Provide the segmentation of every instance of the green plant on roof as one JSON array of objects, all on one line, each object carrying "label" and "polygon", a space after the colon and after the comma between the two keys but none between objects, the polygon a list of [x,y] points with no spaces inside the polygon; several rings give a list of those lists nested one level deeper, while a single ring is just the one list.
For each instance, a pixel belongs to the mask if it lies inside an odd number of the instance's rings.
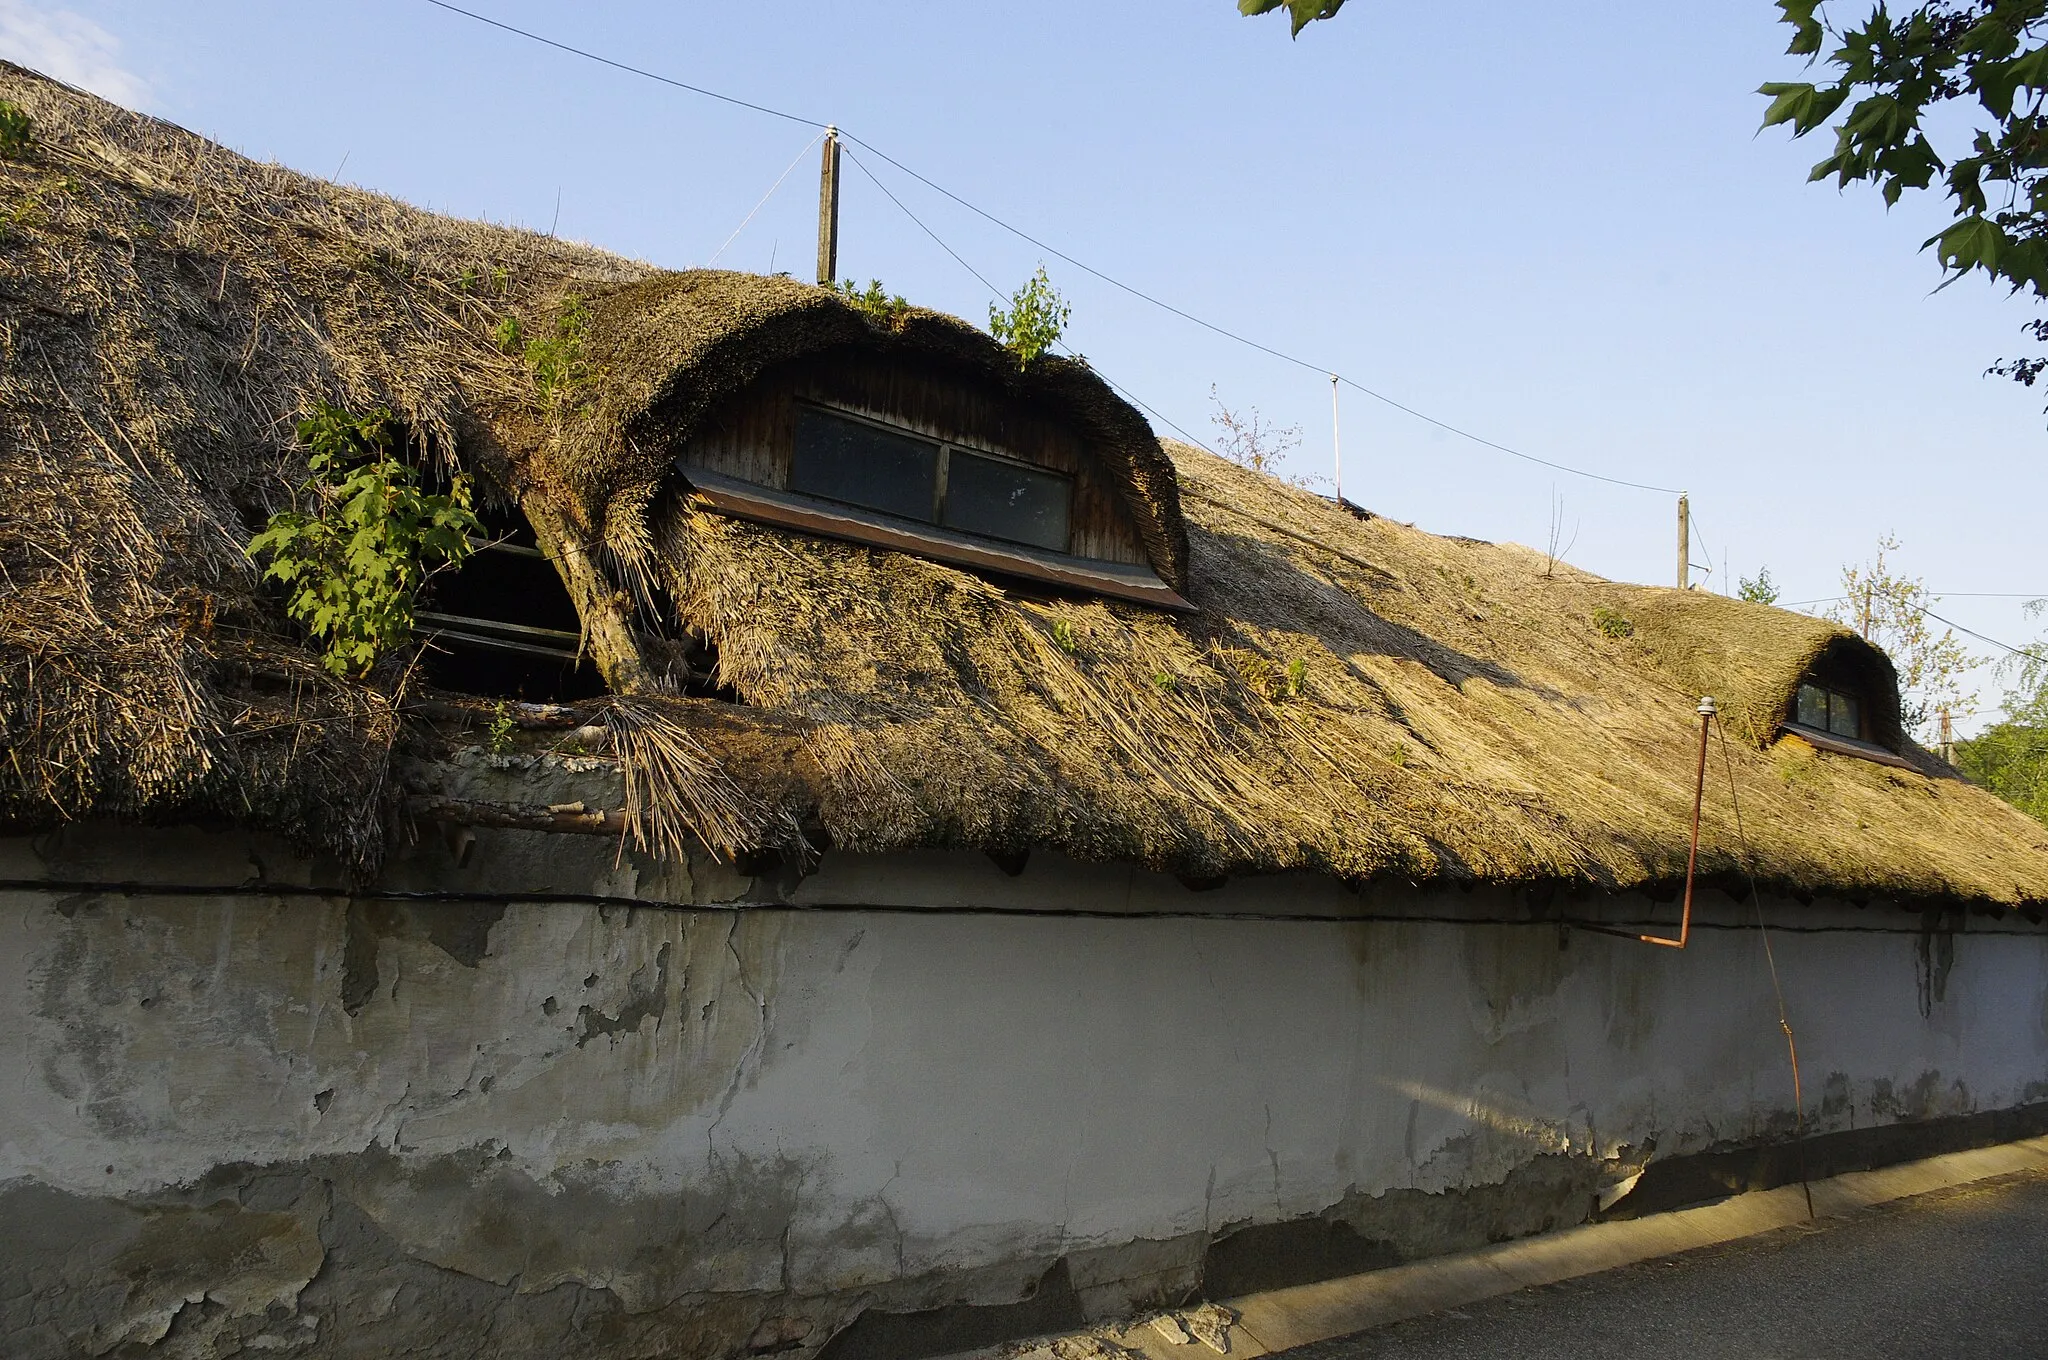
[{"label": "green plant on roof", "polygon": [[298,439],[311,450],[303,496],[312,510],[295,508],[275,514],[245,550],[252,559],[269,559],[264,578],[279,580],[287,590],[287,611],[323,645],[323,666],[337,676],[364,676],[381,657],[413,636],[417,595],[432,571],[466,559],[483,528],[471,508],[470,478],[458,473],[446,495],[422,491],[416,470],[396,456],[394,418],[382,408],[360,418],[334,405],[323,405],[297,428]]},{"label": "green plant on roof", "polygon": [[1076,635],[1070,620],[1062,618],[1054,621],[1051,627],[1051,634],[1054,642],[1062,651],[1071,655],[1077,652],[1078,645]]},{"label": "green plant on roof", "polygon": [[488,727],[487,748],[491,754],[502,755],[511,749],[516,723],[506,702],[500,701],[494,707],[492,720]]},{"label": "green plant on roof", "polygon": [[1767,567],[1759,568],[1757,577],[1739,577],[1737,594],[1740,599],[1748,602],[1769,605],[1775,604],[1781,594]]},{"label": "green plant on roof", "polygon": [[35,141],[32,121],[27,113],[12,101],[0,100],[0,157],[24,159],[34,147]]},{"label": "green plant on roof", "polygon": [[1632,621],[1617,611],[1605,606],[1598,606],[1592,612],[1592,620],[1596,628],[1608,638],[1618,640],[1632,637],[1634,630]]},{"label": "green plant on roof", "polygon": [[871,279],[864,290],[849,280],[842,280],[831,285],[832,291],[870,321],[886,328],[892,328],[910,306],[902,296],[887,293],[878,279]]},{"label": "green plant on roof", "polygon": [[587,382],[588,372],[584,357],[584,340],[589,317],[587,304],[580,295],[567,296],[548,329],[540,334],[530,334],[516,317],[506,316],[492,330],[492,340],[503,353],[520,355],[530,372],[539,402],[547,408],[566,402]]},{"label": "green plant on roof", "polygon": [[1053,348],[1063,333],[1070,315],[1070,307],[1051,284],[1042,264],[1030,280],[1012,296],[1011,305],[1007,310],[991,305],[989,330],[995,339],[1016,354],[1020,366],[1026,366]]}]

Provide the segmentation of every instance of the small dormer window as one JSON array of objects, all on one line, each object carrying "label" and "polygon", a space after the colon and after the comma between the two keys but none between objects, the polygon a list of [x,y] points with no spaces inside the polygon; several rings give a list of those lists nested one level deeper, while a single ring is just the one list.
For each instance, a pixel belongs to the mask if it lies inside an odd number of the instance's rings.
[{"label": "small dormer window", "polygon": [[1808,682],[1799,685],[1794,720],[1797,725],[1852,740],[1864,740],[1863,707],[1858,697],[1832,688]]},{"label": "small dormer window", "polygon": [[807,404],[797,405],[789,485],[792,491],[957,531],[1058,552],[1068,550],[1073,479],[1000,456],[930,439],[875,421]]}]

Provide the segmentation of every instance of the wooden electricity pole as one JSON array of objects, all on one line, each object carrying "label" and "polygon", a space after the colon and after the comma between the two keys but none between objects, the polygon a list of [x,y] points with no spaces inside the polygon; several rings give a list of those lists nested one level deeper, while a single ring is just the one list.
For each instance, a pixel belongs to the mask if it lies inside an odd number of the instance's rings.
[{"label": "wooden electricity pole", "polygon": [[1678,589],[1689,589],[1690,582],[1689,575],[1689,497],[1681,492],[1677,504],[1677,563],[1676,578]]},{"label": "wooden electricity pole", "polygon": [[1951,713],[1946,706],[1939,711],[1940,725],[1940,753],[1944,763],[1953,764],[1953,739]]},{"label": "wooden electricity pole", "polygon": [[831,286],[836,280],[836,267],[839,217],[840,143],[836,126],[827,126],[822,151],[817,264],[817,283]]}]

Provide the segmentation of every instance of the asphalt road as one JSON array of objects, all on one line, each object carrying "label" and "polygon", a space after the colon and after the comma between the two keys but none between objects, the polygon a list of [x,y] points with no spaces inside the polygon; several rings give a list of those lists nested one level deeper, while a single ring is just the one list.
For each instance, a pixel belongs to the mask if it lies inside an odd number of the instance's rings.
[{"label": "asphalt road", "polygon": [[1640,1357],[1658,1360],[1803,1360],[1809,1358],[2048,1357],[2048,1173],[2026,1173],[1903,1200],[1856,1217],[1776,1233],[1523,1292],[1347,1338],[1286,1351],[1286,1360],[1495,1360],[1587,1360],[1591,1357]]}]

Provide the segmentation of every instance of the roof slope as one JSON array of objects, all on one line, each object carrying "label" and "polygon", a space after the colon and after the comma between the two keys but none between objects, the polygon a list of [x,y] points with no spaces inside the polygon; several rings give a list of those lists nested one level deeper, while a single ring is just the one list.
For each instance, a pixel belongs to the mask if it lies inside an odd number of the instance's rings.
[{"label": "roof slope", "polygon": [[[1732,776],[1758,875],[1790,890],[2008,905],[2048,902],[2048,832],[1916,753],[1917,773],[1768,741],[1803,668],[1822,655],[1886,685],[1888,663],[1832,624],[1719,597],[1605,582],[1518,547],[1443,538],[1347,511],[1188,447],[1157,448],[1085,366],[1053,363],[1015,378],[1091,427],[1128,474],[1149,543],[1200,611],[1185,620],[1099,602],[1029,599],[942,564],[809,538],[709,515],[663,480],[667,445],[713,400],[788,353],[844,344],[904,347],[987,372],[999,352],[972,328],[922,312],[878,328],[810,286],[730,274],[672,275],[522,231],[453,221],[235,157],[199,138],[3,66],[0,95],[28,108],[46,145],[33,163],[0,163],[11,223],[0,250],[0,562],[0,815],[17,826],[82,815],[234,817],[367,866],[381,843],[391,752],[408,731],[401,665],[356,686],[323,675],[240,551],[304,471],[290,426],[320,400],[393,408],[441,458],[465,460],[593,533],[603,570],[712,642],[739,705],[647,695],[613,707],[614,746],[648,815],[727,847],[807,837],[846,849],[1041,847],[1201,874],[1305,868],[1348,877],[1626,886],[1667,883],[1683,871],[1701,690],[1723,699],[1732,739],[1711,770],[1704,836],[1711,875],[1738,869]],[[540,400],[532,369],[492,341],[507,315],[544,328],[573,295],[589,300],[577,391],[569,402]],[[1595,626],[1596,609],[1631,622],[1628,637]]]},{"label": "roof slope", "polygon": [[[1728,780],[1731,771],[1758,877],[1792,891],[2020,904],[2048,897],[2048,832],[1908,747],[1921,772],[1820,753],[1793,739],[1768,745],[1803,669],[1827,650],[1860,652],[1868,674],[1891,683],[1883,656],[1828,622],[1714,595],[1606,582],[1521,547],[1447,538],[1351,512],[1193,448],[1171,444],[1189,526],[1191,621],[1100,603],[1026,600],[944,566],[851,545],[802,539],[671,505],[659,552],[679,609],[719,643],[722,674],[749,702],[808,719],[822,823],[836,845],[875,850],[914,845],[1049,846],[1088,858],[1128,859],[1199,875],[1299,867],[1357,879],[1564,881],[1615,888],[1669,883],[1684,872],[1702,692],[1722,698],[1733,739],[1713,753],[1703,831],[1704,872],[1734,882],[1742,864]],[[1628,621],[1630,636],[1609,636],[1595,611]]]}]

